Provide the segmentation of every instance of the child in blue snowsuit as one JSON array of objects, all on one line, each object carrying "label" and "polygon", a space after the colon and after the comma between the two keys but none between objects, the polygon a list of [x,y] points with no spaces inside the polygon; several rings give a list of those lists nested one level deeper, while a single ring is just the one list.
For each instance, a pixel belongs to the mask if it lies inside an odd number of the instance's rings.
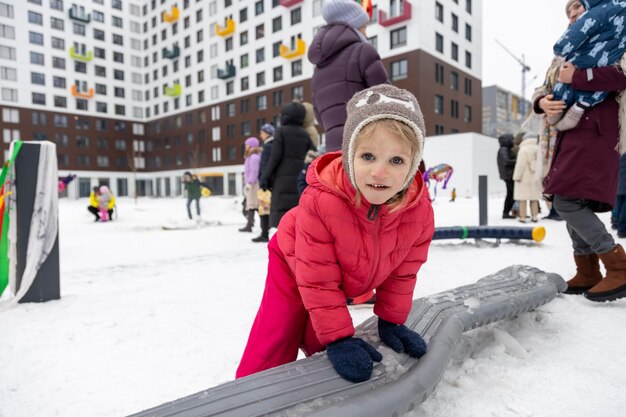
[{"label": "child in blue snowsuit", "polygon": [[[620,59],[626,50],[626,1],[620,0],[580,0],[586,11],[571,25],[553,47],[555,55],[573,64],[578,68],[588,69],[595,67],[602,67],[618,63]],[[588,91],[573,90],[570,84],[559,83],[555,85],[553,93],[554,99],[564,101],[569,108],[564,117],[561,113],[547,121],[561,131],[573,128],[578,124],[585,110],[601,102],[608,96],[608,92],[598,91],[594,92]]]}]

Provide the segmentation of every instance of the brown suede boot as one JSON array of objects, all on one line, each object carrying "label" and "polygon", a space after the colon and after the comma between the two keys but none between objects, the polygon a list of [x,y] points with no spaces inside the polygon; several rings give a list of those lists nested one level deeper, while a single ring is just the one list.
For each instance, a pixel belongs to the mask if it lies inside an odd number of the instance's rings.
[{"label": "brown suede boot", "polygon": [[585,293],[585,297],[592,301],[612,301],[617,299],[626,297],[626,254],[622,246],[618,244],[611,251],[599,255],[606,269],[606,277],[591,289]]},{"label": "brown suede boot", "polygon": [[602,273],[601,275],[598,255],[594,254],[588,255],[574,255],[577,271],[574,277],[567,282],[568,287],[566,291],[563,292],[566,294],[581,294],[598,284],[602,279]]}]

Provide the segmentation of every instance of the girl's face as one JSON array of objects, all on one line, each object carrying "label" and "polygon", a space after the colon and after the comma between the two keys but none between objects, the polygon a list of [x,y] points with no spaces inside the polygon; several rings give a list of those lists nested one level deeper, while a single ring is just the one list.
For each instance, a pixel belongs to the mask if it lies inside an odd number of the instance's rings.
[{"label": "girl's face", "polygon": [[378,126],[370,137],[357,139],[354,161],[354,173],[356,185],[365,199],[372,204],[382,204],[401,191],[411,167],[411,150],[405,139],[394,134],[385,129]]},{"label": "girl's face", "polygon": [[572,24],[585,12],[585,8],[578,0],[570,5],[567,11],[568,19],[569,19],[569,23]]}]

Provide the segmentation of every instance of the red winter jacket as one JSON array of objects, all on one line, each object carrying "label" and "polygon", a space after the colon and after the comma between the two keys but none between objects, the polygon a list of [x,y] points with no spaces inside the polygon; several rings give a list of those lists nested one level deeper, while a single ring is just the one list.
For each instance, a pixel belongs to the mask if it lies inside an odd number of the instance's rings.
[{"label": "red winter jacket", "polygon": [[403,325],[410,312],[417,272],[427,258],[428,249],[434,233],[434,216],[428,193],[419,172],[409,187],[403,208],[391,213],[386,205],[381,206],[377,217],[372,222],[366,218],[370,204],[363,199],[360,207],[355,206],[355,190],[343,169],[341,151],[324,154],[312,163],[307,174],[308,186],[300,199],[299,206],[289,211],[283,218],[277,231],[279,245],[296,280],[303,303],[310,315],[312,325],[320,342],[325,345],[334,341],[354,334],[354,329],[345,298],[353,298],[375,289],[377,293],[374,313],[387,321]]}]

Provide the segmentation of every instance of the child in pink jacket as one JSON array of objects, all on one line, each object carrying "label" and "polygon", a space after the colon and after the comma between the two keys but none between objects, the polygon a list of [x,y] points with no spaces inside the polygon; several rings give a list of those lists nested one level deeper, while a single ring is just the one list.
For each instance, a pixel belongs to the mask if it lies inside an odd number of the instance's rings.
[{"label": "child in pink jacket", "polygon": [[410,312],[417,272],[425,261],[434,232],[434,218],[429,196],[417,168],[422,158],[425,133],[422,113],[415,98],[410,92],[388,85],[379,85],[356,93],[347,105],[348,116],[345,127],[342,151],[328,153],[314,160],[307,174],[308,186],[302,195],[298,206],[284,216],[276,233],[268,244],[269,260],[265,291],[236,375],[241,377],[294,361],[300,348],[307,356],[325,349],[336,371],[348,381],[361,382],[370,378],[374,361],[380,361],[383,357],[374,347],[354,335],[354,329],[346,301],[376,289],[374,312],[379,318],[378,329],[382,341],[398,352],[405,352],[414,357],[421,357],[426,351],[426,345],[420,335],[403,325]]}]

